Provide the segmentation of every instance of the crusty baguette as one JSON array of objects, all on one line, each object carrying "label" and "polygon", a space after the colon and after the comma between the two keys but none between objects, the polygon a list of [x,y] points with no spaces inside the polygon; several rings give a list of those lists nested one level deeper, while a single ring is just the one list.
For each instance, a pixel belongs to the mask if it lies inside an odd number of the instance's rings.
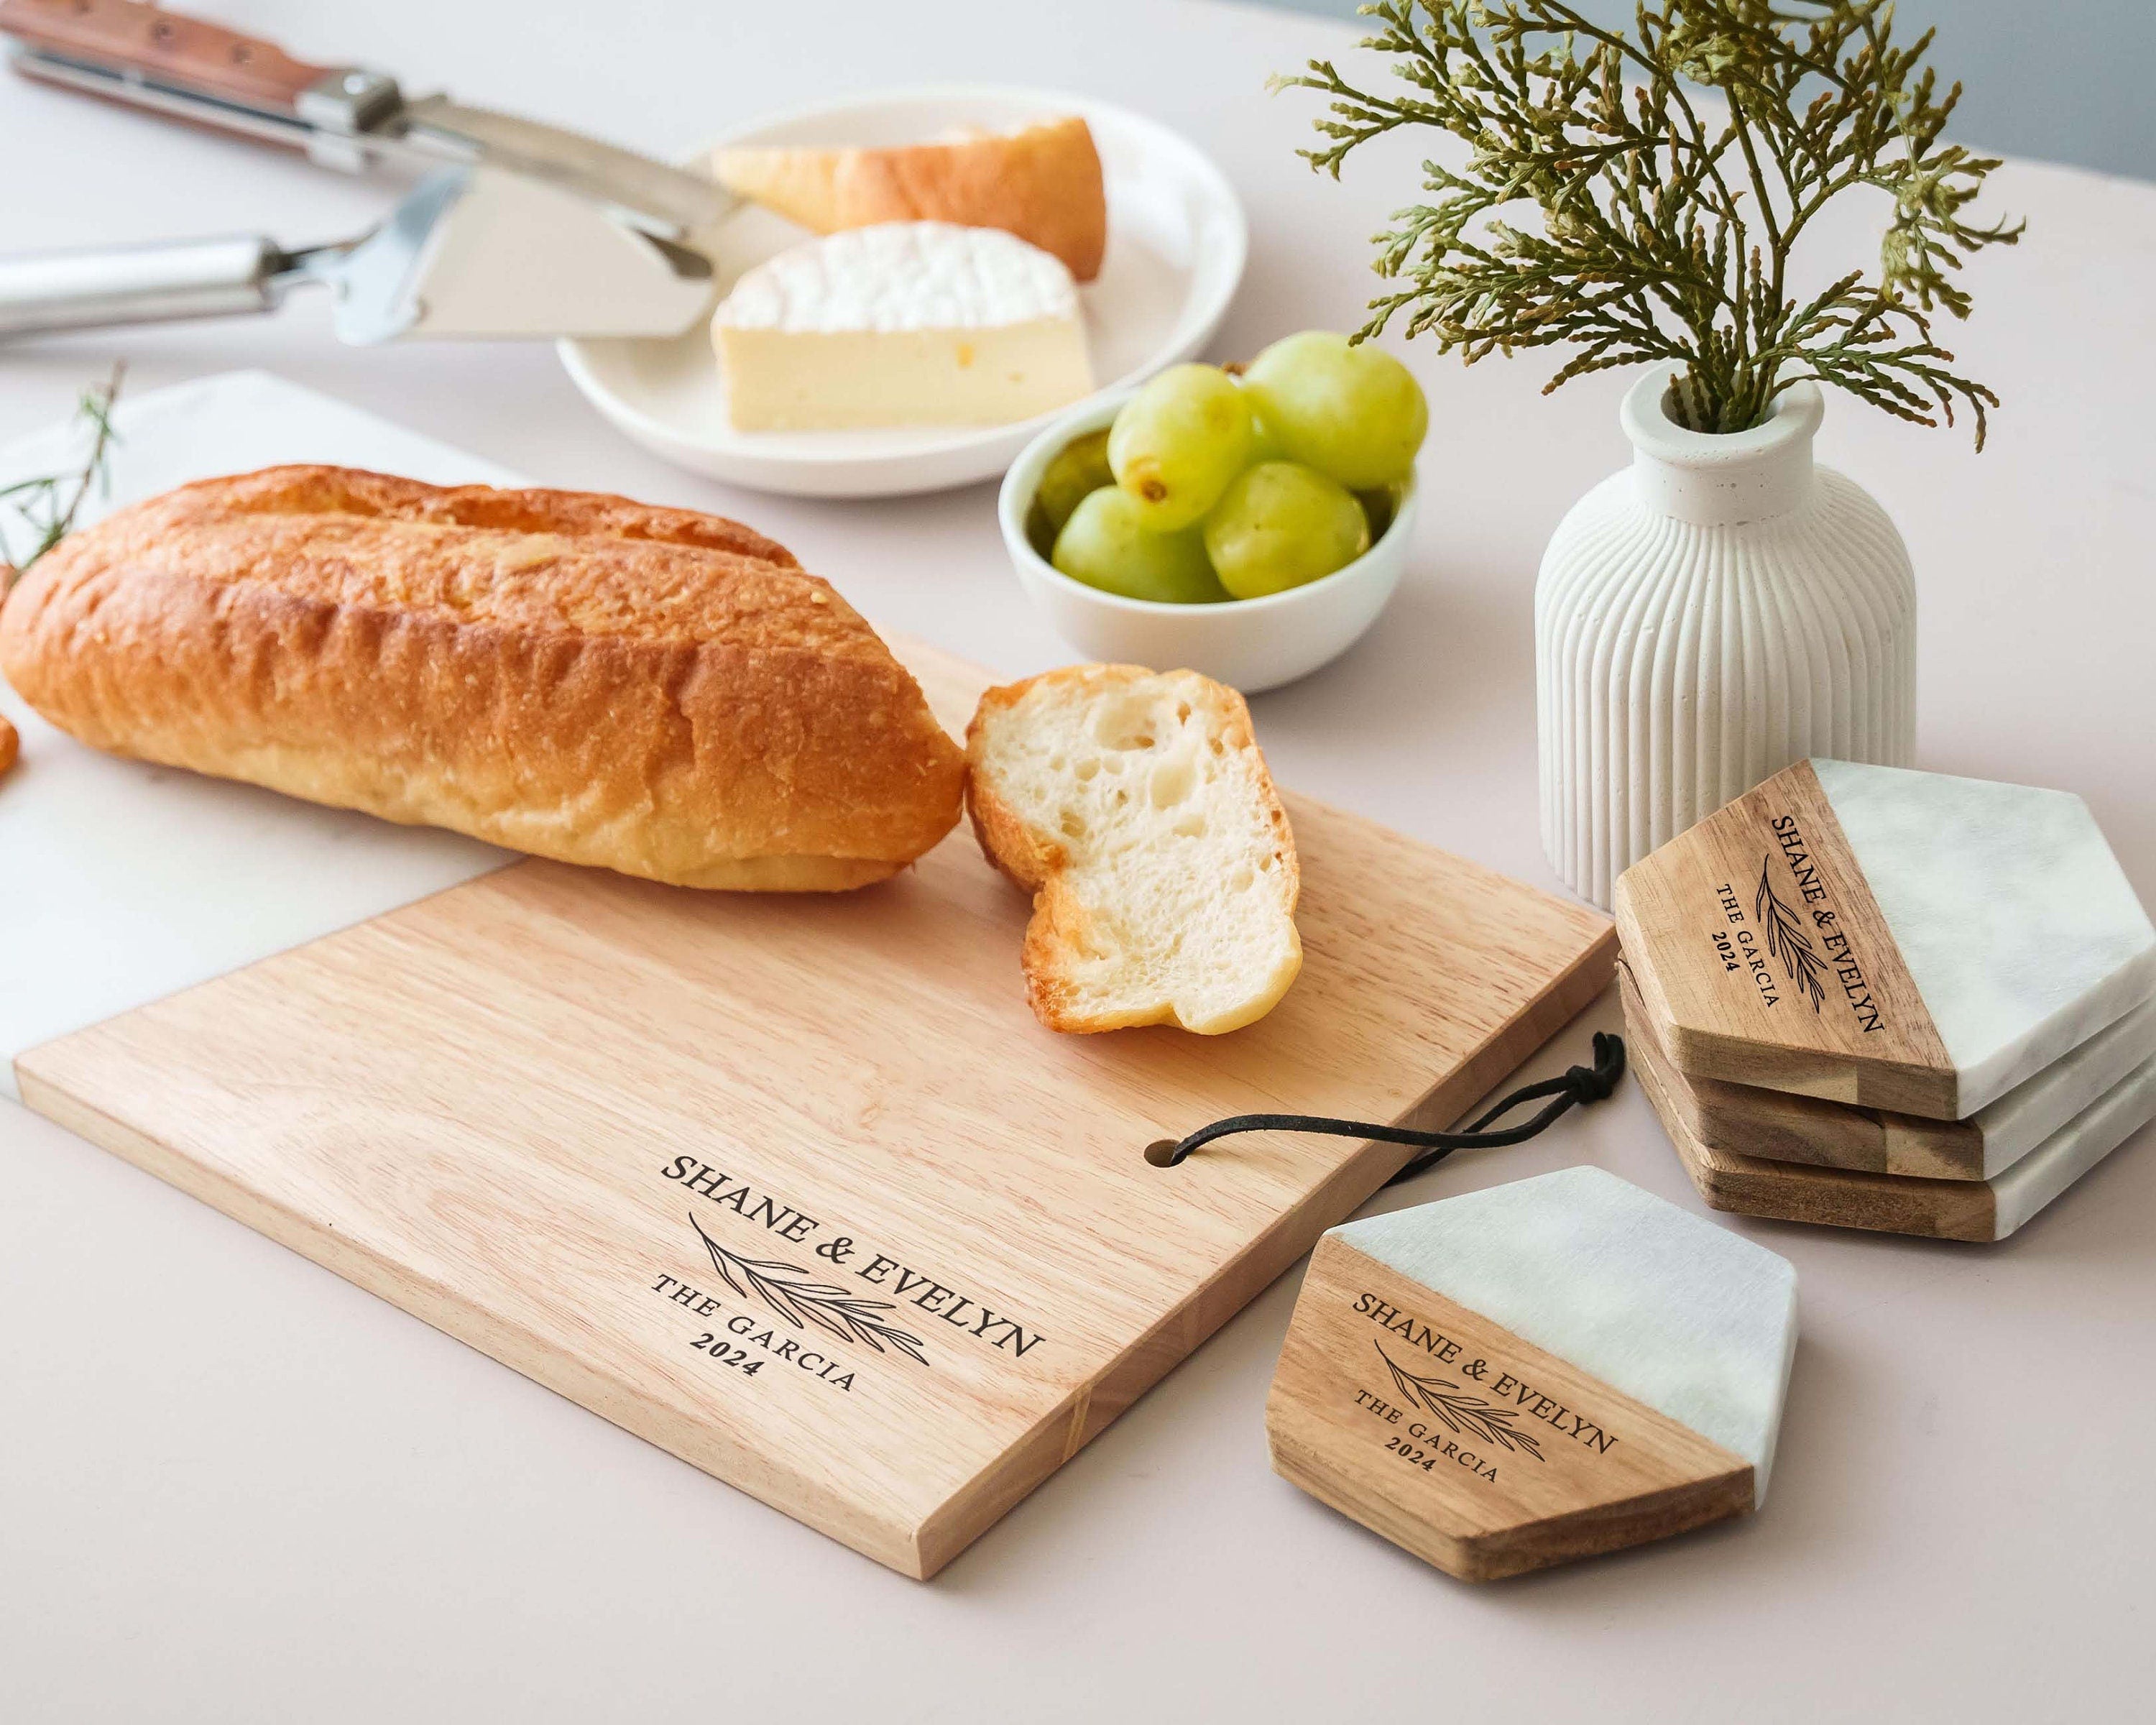
[{"label": "crusty baguette", "polygon": [[1004,132],[896,147],[744,147],[718,150],[713,157],[713,173],[729,188],[819,234],[889,223],[927,220],[1005,229],[1059,258],[1081,282],[1092,280],[1099,272],[1106,244],[1106,213],[1101,162],[1086,121],[1070,116]]},{"label": "crusty baguette", "polygon": [[1127,665],[1087,665],[1060,670],[986,692],[968,730],[968,803],[978,840],[989,860],[1035,897],[1021,958],[1033,1010],[1049,1029],[1081,1033],[1170,1022],[1204,1034],[1230,1031],[1264,1016],[1285,993],[1301,968],[1301,948],[1293,917],[1301,877],[1290,825],[1252,733],[1246,704],[1238,692],[1187,670],[1162,675]]},{"label": "crusty baguette", "polygon": [[843,889],[888,876],[934,845],[957,822],[964,763],[911,677],[862,618],[780,546],[735,521],[587,493],[430,485],[347,469],[290,466],[182,486],[70,536],[35,565],[0,612],[0,670],[36,711],[88,744],[409,823],[439,825],[521,850],[683,886],[778,890]]}]

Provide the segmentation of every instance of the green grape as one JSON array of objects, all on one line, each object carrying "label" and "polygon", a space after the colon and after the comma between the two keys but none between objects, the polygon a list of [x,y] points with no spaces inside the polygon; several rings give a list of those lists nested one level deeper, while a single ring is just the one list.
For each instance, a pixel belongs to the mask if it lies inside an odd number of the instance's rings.
[{"label": "green grape", "polygon": [[1369,525],[1357,498],[1337,481],[1307,466],[1289,462],[1268,462],[1250,468],[1234,481],[1207,517],[1202,531],[1205,547],[1221,585],[1235,598],[1254,598],[1292,588],[1331,573],[1362,555],[1370,543]]},{"label": "green grape", "polygon": [[1290,459],[1316,468],[1353,490],[1371,490],[1392,485],[1407,477],[1428,429],[1427,403],[1415,378],[1400,362],[1370,343],[1353,344],[1342,335],[1312,330],[1286,337],[1265,348],[1248,367],[1243,382],[1257,412]]},{"label": "green grape", "polygon": [[1115,483],[1106,456],[1108,433],[1105,429],[1077,437],[1050,461],[1043,472],[1035,493],[1035,502],[1045,519],[1050,544],[1083,499],[1093,490]]},{"label": "green grape", "polygon": [[1185,603],[1220,602],[1229,597],[1212,570],[1202,535],[1195,527],[1163,532],[1147,528],[1142,519],[1142,506],[1126,491],[1111,485],[1096,490],[1081,500],[1057,536],[1051,561],[1059,572],[1091,586],[1132,598]]},{"label": "green grape", "polygon": [[1140,505],[1145,526],[1162,532],[1188,527],[1198,521],[1250,460],[1253,435],[1250,411],[1241,387],[1218,367],[1189,362],[1169,367],[1148,382],[1119,410],[1110,432],[1106,454],[1116,483]]},{"label": "green grape", "polygon": [[1291,459],[1284,446],[1263,418],[1253,412],[1253,439],[1248,465],[1253,465],[1265,462]]},{"label": "green grape", "polygon": [[1356,494],[1368,520],[1373,543],[1383,537],[1390,526],[1399,507],[1394,492],[1389,488],[1360,491]]}]

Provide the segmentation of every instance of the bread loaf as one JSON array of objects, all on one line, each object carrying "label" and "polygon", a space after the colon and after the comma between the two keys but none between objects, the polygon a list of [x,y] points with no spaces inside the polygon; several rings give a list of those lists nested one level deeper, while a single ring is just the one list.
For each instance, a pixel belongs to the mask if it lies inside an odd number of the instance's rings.
[{"label": "bread loaf", "polygon": [[1122,665],[1066,669],[985,693],[968,730],[968,809],[988,858],[1035,896],[1021,959],[1033,1011],[1050,1029],[1083,1032],[1167,1023],[1206,1034],[1230,1031],[1264,1016],[1282,997],[1301,969],[1301,949],[1293,916],[1301,876],[1291,833],[1238,692],[1188,670],[1161,674]]},{"label": "bread loaf", "polygon": [[294,466],[184,485],[71,536],[34,565],[0,613],[0,671],[44,717],[90,745],[413,824],[435,824],[521,850],[683,886],[773,890],[845,889],[887,876],[937,843],[959,814],[963,757],[932,718],[918,686],[862,618],[776,542],[723,518],[576,492],[452,488],[336,468]]},{"label": "bread loaf", "polygon": [[891,147],[746,146],[721,149],[713,156],[713,175],[731,189],[819,234],[889,223],[927,220],[1004,229],[1059,258],[1081,283],[1092,280],[1100,271],[1106,244],[1106,211],[1101,164],[1090,128],[1081,117],[1065,116],[1002,132],[976,132],[950,140]]}]

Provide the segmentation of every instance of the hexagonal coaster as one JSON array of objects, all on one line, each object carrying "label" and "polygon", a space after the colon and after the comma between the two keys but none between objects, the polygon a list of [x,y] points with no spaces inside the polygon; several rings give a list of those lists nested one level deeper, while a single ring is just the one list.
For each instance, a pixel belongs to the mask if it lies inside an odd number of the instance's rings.
[{"label": "hexagonal coaster", "polygon": [[1322,1238],[1306,1273],[1268,1401],[1267,1425],[1275,1471],[1306,1491],[1438,1568],[1467,1580],[1486,1580],[1651,1540],[1750,1510],[1763,1497],[1795,1343],[1794,1271],[1783,1258],[1599,1169],[1583,1166],[1342,1225]]},{"label": "hexagonal coaster", "polygon": [[1969,1241],[1993,1241],[2013,1233],[2156,1115],[2156,1056],[2145,1060],[2036,1147],[1988,1180],[1918,1178],[1772,1160],[1702,1142],[1690,1124],[1689,1081],[1676,1072],[1635,1013],[1628,1014],[1630,1065],[1661,1119],[1695,1188],[1717,1209],[1760,1218]]},{"label": "hexagonal coaster", "polygon": [[2070,793],[1881,767],[1816,759],[1788,768],[1625,871],[1615,889],[1619,934],[1650,1019],[1672,1064],[1688,1077],[1718,1079],[1943,1120],[1965,1120],[2156,993],[2156,932],[2084,803]]},{"label": "hexagonal coaster", "polygon": [[[1688,1134],[1706,1149],[1755,1158],[1934,1179],[1974,1181],[1997,1176],[2033,1152],[2156,1053],[2156,999],[2144,1003],[1964,1122],[1938,1121],[1713,1079],[1686,1077],[1668,1087],[1669,1100]],[[1652,1032],[1630,969],[1620,969],[1620,993],[1634,1041]]]}]

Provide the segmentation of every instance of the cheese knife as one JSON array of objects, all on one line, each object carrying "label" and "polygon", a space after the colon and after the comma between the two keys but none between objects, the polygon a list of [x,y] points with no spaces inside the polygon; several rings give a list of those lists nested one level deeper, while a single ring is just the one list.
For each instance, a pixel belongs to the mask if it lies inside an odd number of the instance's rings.
[{"label": "cheese knife", "polygon": [[241,236],[0,257],[0,337],[276,310],[293,289],[324,285],[334,294],[333,321],[341,340],[365,345],[407,336],[671,336],[683,332],[707,312],[716,288],[711,263],[702,254],[626,227],[578,194],[498,168],[478,166],[440,170],[424,179],[376,228],[349,240],[289,249],[263,236]]},{"label": "cheese knife", "polygon": [[629,226],[676,244],[690,244],[731,212],[737,200],[714,181],[559,127],[454,102],[440,95],[408,98],[393,76],[362,67],[315,65],[294,59],[273,44],[138,0],[0,0],[0,33],[15,39],[10,58],[18,74],[186,121],[300,150],[323,165],[357,172],[380,161],[483,166],[521,174],[583,198]]}]

